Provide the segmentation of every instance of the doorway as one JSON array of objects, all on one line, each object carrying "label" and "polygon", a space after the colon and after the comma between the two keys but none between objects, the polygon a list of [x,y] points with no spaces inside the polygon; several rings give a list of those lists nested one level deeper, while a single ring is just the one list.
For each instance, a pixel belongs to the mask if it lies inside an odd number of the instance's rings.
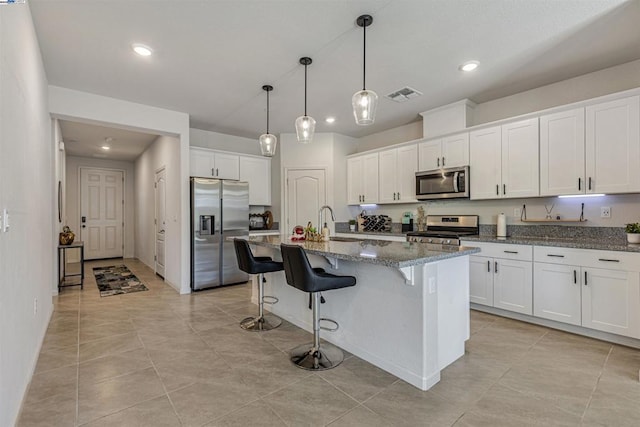
[{"label": "doorway", "polygon": [[166,170],[164,166],[156,171],[154,183],[155,195],[155,253],[154,257],[155,263],[155,273],[164,279],[165,275],[165,249],[166,227]]},{"label": "doorway", "polygon": [[320,207],[326,204],[326,169],[286,169],[286,210],[287,228],[290,229],[297,225],[307,226],[308,221],[312,223],[320,230],[321,224],[316,224]]},{"label": "doorway", "polygon": [[80,237],[85,245],[85,260],[124,257],[124,241],[123,237],[124,227],[123,215],[124,207],[124,172],[119,170],[80,167],[80,211],[81,221]]}]

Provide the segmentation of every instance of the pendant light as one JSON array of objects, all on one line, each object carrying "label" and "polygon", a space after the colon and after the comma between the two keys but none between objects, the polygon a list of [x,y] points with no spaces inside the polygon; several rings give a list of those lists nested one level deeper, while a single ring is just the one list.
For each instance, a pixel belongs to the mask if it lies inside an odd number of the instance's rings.
[{"label": "pendant light", "polygon": [[297,138],[298,142],[306,144],[311,142],[314,134],[316,121],[311,117],[307,115],[307,66],[312,63],[312,59],[308,57],[301,57],[299,63],[305,66],[305,86],[304,109],[304,115],[297,118],[295,123]]},{"label": "pendant light", "polygon": [[376,110],[378,101],[378,96],[373,90],[367,90],[365,85],[366,69],[366,27],[372,24],[373,19],[371,15],[360,15],[356,21],[357,25],[363,28],[363,89],[355,93],[352,98],[352,104],[354,116],[357,124],[360,125],[369,125],[374,123]]},{"label": "pendant light", "polygon": [[259,138],[259,142],[262,155],[266,157],[272,157],[275,155],[277,143],[277,137],[269,132],[269,92],[273,90],[273,87],[270,85],[263,85],[262,88],[267,94],[267,120],[266,133],[261,135]]}]

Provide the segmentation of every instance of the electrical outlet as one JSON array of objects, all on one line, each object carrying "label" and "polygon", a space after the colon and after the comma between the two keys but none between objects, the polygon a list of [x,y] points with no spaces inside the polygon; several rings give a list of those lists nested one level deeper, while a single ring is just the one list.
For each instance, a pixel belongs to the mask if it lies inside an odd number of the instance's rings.
[{"label": "electrical outlet", "polygon": [[611,208],[609,207],[601,207],[601,218],[610,218],[611,216]]},{"label": "electrical outlet", "polygon": [[521,215],[521,209],[519,208],[514,208],[514,212],[513,210],[514,216],[515,218],[520,219]]}]

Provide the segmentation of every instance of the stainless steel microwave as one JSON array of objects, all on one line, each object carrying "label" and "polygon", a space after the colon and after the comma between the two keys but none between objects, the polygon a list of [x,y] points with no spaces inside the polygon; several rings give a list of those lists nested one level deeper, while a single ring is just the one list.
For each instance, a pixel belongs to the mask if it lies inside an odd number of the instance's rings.
[{"label": "stainless steel microwave", "polygon": [[469,166],[463,167],[440,169],[415,173],[416,179],[416,199],[421,200],[443,199],[456,198],[469,198]]}]

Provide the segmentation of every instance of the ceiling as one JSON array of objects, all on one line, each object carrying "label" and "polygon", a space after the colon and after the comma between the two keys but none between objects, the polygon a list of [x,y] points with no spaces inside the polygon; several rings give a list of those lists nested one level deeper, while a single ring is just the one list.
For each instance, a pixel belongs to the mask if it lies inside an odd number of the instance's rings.
[{"label": "ceiling", "polygon": [[[415,121],[420,112],[465,98],[483,102],[640,58],[640,0],[414,0],[374,0],[352,1],[322,0],[235,0],[231,1],[107,0],[29,0],[49,83],[55,85],[188,113],[191,119],[191,127],[253,138],[266,131],[266,97],[261,85],[272,84],[270,132],[275,134],[293,132],[295,118],[303,114],[304,67],[297,62],[304,55],[314,59],[308,70],[308,113],[318,121],[316,131],[360,137]],[[381,96],[375,124],[366,127],[356,126],[351,111],[351,95],[362,87],[362,29],[355,25],[356,18],[365,12],[373,15],[374,22],[367,30],[367,87]],[[383,97],[407,85],[425,94],[404,103],[396,103]],[[132,53],[131,44],[137,42],[153,47],[154,55],[143,58]],[[459,71],[457,66],[468,60],[479,60],[481,66],[471,74]],[[337,117],[333,125],[323,121],[329,115]]]}]

